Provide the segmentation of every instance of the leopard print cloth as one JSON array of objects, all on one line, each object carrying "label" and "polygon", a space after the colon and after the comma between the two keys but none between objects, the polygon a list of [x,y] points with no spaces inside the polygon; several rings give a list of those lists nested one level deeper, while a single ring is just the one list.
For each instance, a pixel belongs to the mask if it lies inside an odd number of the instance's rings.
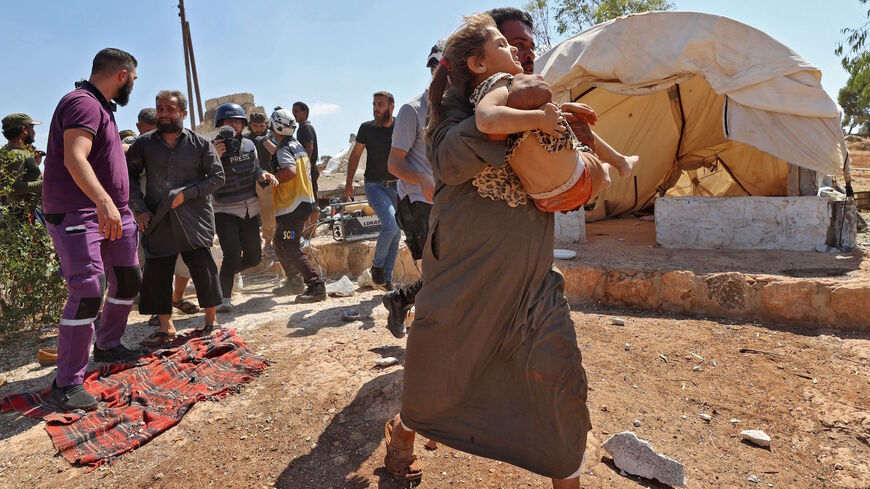
[{"label": "leopard print cloth", "polygon": [[[498,168],[487,166],[473,178],[472,182],[480,196],[494,200],[503,200],[511,207],[528,204],[528,194],[510,164],[517,148],[531,133],[535,135],[540,145],[549,153],[554,153],[566,149],[592,152],[590,148],[579,141],[566,123],[562,123],[566,130],[556,137],[539,130],[528,131],[508,135],[506,142],[506,150],[505,165]],[[507,80],[509,90],[513,76],[506,73],[498,73],[493,75],[476,87],[470,98],[471,103],[477,106],[485,95],[491,91],[494,85],[502,80]]]}]

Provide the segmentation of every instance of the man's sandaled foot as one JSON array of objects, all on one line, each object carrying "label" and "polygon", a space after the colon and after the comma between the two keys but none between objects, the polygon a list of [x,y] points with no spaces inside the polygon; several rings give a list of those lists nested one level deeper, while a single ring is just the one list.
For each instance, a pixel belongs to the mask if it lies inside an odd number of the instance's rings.
[{"label": "man's sandaled foot", "polygon": [[207,324],[202,328],[195,330],[198,332],[203,335],[210,334],[216,330],[219,330],[221,327],[217,324],[213,324],[209,325]]},{"label": "man's sandaled foot", "polygon": [[400,422],[398,416],[387,421],[385,428],[385,433],[386,455],[384,461],[385,468],[395,479],[407,482],[416,482],[422,480],[422,470],[418,462],[417,458],[413,453],[413,445],[408,448],[399,448],[393,445],[393,433],[397,424]]},{"label": "man's sandaled foot", "polygon": [[153,333],[141,341],[140,345],[146,347],[157,347],[165,345],[170,343],[175,340],[177,334],[158,331]]},{"label": "man's sandaled foot", "polygon": [[199,307],[190,301],[186,300],[182,300],[178,301],[173,301],[172,306],[186,314],[193,314],[199,312]]}]

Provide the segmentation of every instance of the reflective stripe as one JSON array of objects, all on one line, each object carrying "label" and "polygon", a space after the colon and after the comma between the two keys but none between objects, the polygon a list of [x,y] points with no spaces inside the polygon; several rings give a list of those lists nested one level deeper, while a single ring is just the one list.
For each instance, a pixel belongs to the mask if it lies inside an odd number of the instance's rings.
[{"label": "reflective stripe", "polygon": [[134,299],[119,299],[110,296],[106,298],[106,302],[115,304],[120,305],[133,305],[134,301]]},{"label": "reflective stripe", "polygon": [[84,326],[92,324],[95,321],[96,317],[85,319],[71,319],[61,318],[59,324],[63,326]]}]

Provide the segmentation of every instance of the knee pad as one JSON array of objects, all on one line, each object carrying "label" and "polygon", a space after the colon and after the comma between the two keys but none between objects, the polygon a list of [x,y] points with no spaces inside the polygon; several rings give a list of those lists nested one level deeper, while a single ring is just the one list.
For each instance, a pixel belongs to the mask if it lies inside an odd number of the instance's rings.
[{"label": "knee pad", "polygon": [[133,298],[138,294],[141,289],[142,279],[140,270],[138,266],[114,266],[114,270],[117,281],[117,298],[124,299]]}]

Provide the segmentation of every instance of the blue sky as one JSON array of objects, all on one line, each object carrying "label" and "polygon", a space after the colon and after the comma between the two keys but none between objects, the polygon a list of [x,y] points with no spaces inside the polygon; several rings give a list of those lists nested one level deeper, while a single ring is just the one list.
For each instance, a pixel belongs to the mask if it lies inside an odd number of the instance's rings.
[{"label": "blue sky", "polygon": [[[463,15],[497,6],[522,6],[522,1],[479,1],[441,0],[423,3],[396,0],[291,2],[275,0],[225,1],[186,0],[186,10],[191,29],[203,99],[238,92],[253,92],[256,103],[270,111],[276,105],[290,106],[296,100],[306,101],[312,109],[311,119],[318,133],[321,154],[333,154],[347,145],[348,135],[371,116],[371,94],[381,89],[393,92],[399,105],[422,91],[429,81],[424,59],[436,40],[449,34]],[[120,128],[134,128],[138,109],[154,106],[154,94],[163,88],[186,90],[180,27],[175,0],[121,1],[37,1],[5,3],[0,25],[5,42],[0,58],[0,113],[24,112],[46,123],[38,128],[37,146],[44,149],[50,117],[59,98],[71,89],[74,81],[87,77],[94,54],[103,47],[112,46],[130,51],[139,60],[138,78],[129,104],[115,114]],[[842,27],[860,25],[866,16],[857,0],[672,0],[677,9],[722,14],[764,31],[791,48],[822,70],[824,87],[833,100],[847,78],[833,52]]]}]

